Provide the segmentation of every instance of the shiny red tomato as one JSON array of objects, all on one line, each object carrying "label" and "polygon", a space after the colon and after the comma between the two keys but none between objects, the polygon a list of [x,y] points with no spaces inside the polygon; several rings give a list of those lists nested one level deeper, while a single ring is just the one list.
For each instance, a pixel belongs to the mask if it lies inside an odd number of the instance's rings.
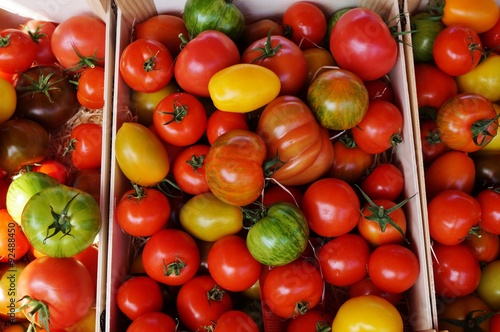
[{"label": "shiny red tomato", "polygon": [[223,313],[233,309],[233,304],[229,293],[219,287],[213,278],[207,275],[201,275],[193,278],[181,287],[177,295],[176,302],[176,307],[181,321],[190,331],[202,331],[207,327],[212,326],[213,322],[216,322]]},{"label": "shiny red tomato", "polygon": [[273,20],[268,18],[264,18],[253,22],[249,22],[249,23],[245,25],[244,30],[239,40],[242,48],[245,48],[249,45],[257,40],[265,37],[269,35],[270,32],[273,35],[283,35],[283,28],[277,20]]},{"label": "shiny red tomato", "polygon": [[207,122],[206,133],[207,138],[210,144],[214,142],[217,137],[230,130],[235,129],[249,130],[248,119],[248,115],[244,113],[227,112],[220,110],[215,110],[209,117]]},{"label": "shiny red tomato", "polygon": [[289,321],[286,327],[286,332],[292,332],[315,331],[323,331],[323,329],[328,330],[331,326],[333,319],[330,315],[317,309],[312,309],[314,310],[309,310],[303,315],[297,317]]},{"label": "shiny red tomato", "polygon": [[47,174],[53,177],[58,180],[58,182],[62,184],[66,184],[68,177],[68,170],[66,166],[60,162],[56,160],[52,159],[47,159],[35,164],[32,169],[33,171],[40,172]]},{"label": "shiny red tomato", "polygon": [[116,294],[116,302],[118,307],[123,314],[130,319],[134,320],[146,313],[161,311],[163,306],[163,298],[162,291],[159,284],[153,279],[147,276],[138,276],[125,280],[118,288]]},{"label": "shiny red tomato", "polygon": [[364,81],[364,84],[367,89],[369,96],[369,100],[381,99],[393,103],[394,101],[394,92],[391,84],[389,80],[385,76],[374,80]]},{"label": "shiny red tomato", "polygon": [[325,15],[321,9],[313,3],[304,1],[300,1],[290,5],[285,11],[282,17],[281,23],[285,35],[293,41],[303,49],[321,46],[323,40],[327,31],[327,20]]},{"label": "shiny red tomato", "polygon": [[360,185],[361,188],[366,195],[372,199],[384,199],[394,201],[400,197],[402,193],[404,185],[404,178],[401,170],[393,164],[389,163],[381,163],[374,167],[371,171],[362,181]]},{"label": "shiny red tomato", "polygon": [[128,327],[126,332],[140,332],[145,331],[168,332],[173,332],[177,331],[177,326],[178,324],[176,320],[170,316],[162,312],[151,312],[142,315],[133,321]]},{"label": "shiny red tomato", "polygon": [[346,182],[342,180],[334,178],[323,178],[312,183],[305,191],[302,200],[301,208],[306,217],[310,228],[320,236],[329,237],[336,237],[347,233],[355,228],[360,217],[360,201],[354,189]]},{"label": "shiny red tomato", "polygon": [[208,192],[209,188],[205,176],[205,166],[204,161],[208,153],[210,146],[203,144],[196,144],[185,148],[179,153],[173,162],[172,171],[176,183],[183,192],[193,195]]},{"label": "shiny red tomato", "polygon": [[408,290],[415,284],[420,272],[420,264],[415,253],[408,248],[398,244],[385,244],[374,249],[370,256],[368,263],[368,274],[375,286],[384,291],[391,293],[402,293]]},{"label": "shiny red tomato", "polygon": [[500,53],[500,19],[497,19],[496,23],[489,29],[479,34],[483,47],[484,50],[488,52],[491,51],[496,53]]},{"label": "shiny red tomato", "polygon": [[478,229],[474,230],[473,234],[471,234],[465,239],[464,243],[468,245],[473,251],[476,257],[480,262],[487,263],[491,262],[499,258],[500,250],[500,239],[498,234],[494,234],[490,233],[483,229],[484,228],[479,227]]},{"label": "shiny red tomato", "polygon": [[303,192],[297,187],[290,186],[272,185],[272,184],[265,187],[262,197],[262,203],[267,207],[275,203],[284,201],[295,205],[300,206],[303,196]]},{"label": "shiny red tomato", "polygon": [[115,208],[115,218],[118,224],[125,233],[134,236],[150,236],[166,226],[170,216],[171,210],[171,206],[169,200],[166,195],[156,188],[136,186],[134,189],[130,189],[123,193]]},{"label": "shiny red tomato", "polygon": [[22,29],[28,32],[35,43],[37,48],[36,56],[34,61],[40,65],[54,65],[57,60],[52,51],[51,41],[52,35],[56,27],[55,23],[49,21],[30,19],[22,25]]},{"label": "shiny red tomato", "polygon": [[356,183],[369,172],[370,167],[373,165],[375,155],[364,151],[356,145],[352,138],[345,136],[333,142],[334,156],[333,164],[328,173],[329,176],[343,180],[351,184]]},{"label": "shiny red tomato", "polygon": [[14,221],[5,208],[0,209],[0,262],[14,264],[14,262],[20,260],[28,251],[31,246],[22,229],[18,223]]},{"label": "shiny red tomato", "polygon": [[371,278],[367,276],[361,280],[349,286],[348,290],[349,298],[366,295],[375,295],[385,299],[391,303],[391,304],[396,305],[404,298],[404,293],[390,293],[382,290],[375,286]]},{"label": "shiny red tomato", "polygon": [[482,45],[478,34],[471,28],[461,25],[456,26],[449,26],[439,32],[434,41],[433,48],[433,57],[437,67],[450,76],[457,76],[465,74],[477,66],[482,56]]},{"label": "shiny red tomato", "polygon": [[479,226],[485,230],[493,234],[500,235],[500,193],[497,189],[489,188],[487,189],[482,189],[478,194],[477,192],[476,198],[479,203],[481,207],[481,219],[479,222]]},{"label": "shiny red tomato", "polygon": [[270,35],[256,41],[250,45],[244,50],[241,58],[241,62],[246,63],[254,63],[265,67],[271,70],[279,77],[281,85],[280,95],[296,95],[305,87],[308,71],[308,67],[306,57],[298,45],[286,37],[275,35]]},{"label": "shiny red tomato", "polygon": [[323,275],[325,281],[335,286],[348,286],[361,280],[367,275],[367,266],[370,253],[370,248],[368,243],[365,238],[356,234],[348,233],[332,239],[321,246],[317,252],[317,256]]},{"label": "shiny red tomato", "polygon": [[105,74],[103,67],[99,66],[85,68],[81,73],[78,82],[77,97],[80,104],[84,107],[94,110],[103,108],[104,104]]},{"label": "shiny red tomato", "polygon": [[421,149],[423,161],[425,167],[429,166],[434,160],[448,150],[448,148],[442,141],[439,134],[435,120],[431,119],[420,121],[420,133]]},{"label": "shiny red tomato", "polygon": [[257,324],[249,314],[243,311],[239,310],[230,310],[223,313],[218,319],[215,324],[214,332],[232,332],[236,331],[253,332],[260,332]]},{"label": "shiny red tomato", "polygon": [[97,244],[92,244],[82,251],[73,257],[78,260],[86,267],[90,274],[92,280],[95,286],[97,285],[98,272],[99,256],[99,249]]},{"label": "shiny red tomato", "polygon": [[126,84],[133,90],[146,93],[152,93],[160,90],[169,84],[173,76],[173,59],[168,49],[161,43],[152,39],[138,39],[126,46],[121,55],[119,61],[119,70],[122,77]]},{"label": "shiny red tomato", "polygon": [[153,116],[153,123],[155,130],[161,139],[171,144],[179,146],[187,146],[196,143],[202,137],[206,130],[207,116],[204,105],[193,95],[185,92],[179,92],[168,95],[159,102],[154,111]]},{"label": "shiny red tomato", "polygon": [[272,313],[282,318],[294,318],[305,313],[310,309],[312,309],[320,302],[324,289],[324,283],[321,275],[318,269],[311,263],[300,258],[285,265],[275,267],[270,270],[265,277],[262,287],[262,301],[268,306]]},{"label": "shiny red tomato", "polygon": [[31,67],[36,56],[36,45],[30,37],[28,33],[12,28],[8,28],[0,31],[0,72],[9,73],[13,74],[26,71],[27,69]]},{"label": "shiny red tomato", "polygon": [[102,125],[95,123],[82,123],[73,128],[70,139],[70,145],[68,149],[71,153],[71,159],[74,166],[79,170],[86,169],[98,169],[101,167],[102,141],[103,140]]},{"label": "shiny red tomato", "polygon": [[399,108],[389,102],[381,100],[374,100],[369,103],[368,112],[357,125],[351,129],[352,135],[354,140],[359,147],[366,152],[373,154],[381,153],[402,142],[401,136],[403,124],[403,116]]},{"label": "shiny red tomato", "polygon": [[479,283],[481,275],[481,270],[480,265],[472,250],[466,244],[462,243],[455,245],[445,245],[435,242],[432,247],[434,252],[433,259],[434,284],[437,296],[445,298],[454,298],[469,295],[476,289]]},{"label": "shiny red tomato", "polygon": [[425,107],[438,108],[447,100],[458,93],[457,83],[452,76],[444,72],[433,63],[422,63],[415,63],[415,79],[418,105],[419,109]]}]

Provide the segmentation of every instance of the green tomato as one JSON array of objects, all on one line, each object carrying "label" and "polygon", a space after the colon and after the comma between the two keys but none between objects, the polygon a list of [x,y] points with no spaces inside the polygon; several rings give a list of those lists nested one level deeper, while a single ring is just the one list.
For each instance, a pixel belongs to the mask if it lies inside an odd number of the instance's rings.
[{"label": "green tomato", "polygon": [[412,34],[411,33],[412,41],[412,49],[415,62],[433,62],[433,47],[434,41],[439,32],[445,28],[445,25],[439,20],[433,19],[433,14],[426,12],[421,12],[410,17],[411,28]]},{"label": "green tomato", "polygon": [[224,236],[238,233],[243,228],[243,213],[240,207],[224,202],[210,192],[206,192],[194,196],[185,203],[181,208],[179,214],[180,223],[184,230],[192,236],[200,240],[211,242],[215,241]]},{"label": "green tomato", "polygon": [[497,260],[490,263],[482,270],[481,274],[481,278],[478,287],[476,291],[479,298],[480,298],[494,311],[500,310],[500,260]]},{"label": "green tomato", "polygon": [[245,27],[245,20],[241,11],[229,0],[213,0],[209,1],[203,0],[187,0],[184,7],[183,16],[184,21],[191,38],[193,38],[203,31],[208,30],[216,30],[224,33],[230,37],[233,41],[237,41],[242,34]]},{"label": "green tomato", "polygon": [[263,264],[271,266],[279,266],[287,264],[298,258],[303,252],[307,246],[309,234],[309,227],[302,211],[296,206],[286,202],[279,202],[270,206],[265,216],[252,226],[248,232],[246,241],[248,249],[251,254],[255,259]]},{"label": "green tomato", "polygon": [[56,258],[73,256],[83,251],[93,243],[101,228],[101,218],[99,206],[95,199],[89,194],[81,190],[60,184],[43,189],[31,197],[24,208],[21,218],[21,225],[26,236],[34,248],[45,255]]}]

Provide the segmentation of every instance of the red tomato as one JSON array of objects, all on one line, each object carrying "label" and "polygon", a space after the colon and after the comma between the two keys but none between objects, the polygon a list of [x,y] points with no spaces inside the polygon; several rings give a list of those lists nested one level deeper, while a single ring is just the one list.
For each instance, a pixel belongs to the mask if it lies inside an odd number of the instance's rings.
[{"label": "red tomato", "polygon": [[306,49],[320,46],[327,32],[327,20],[325,15],[321,9],[316,5],[310,2],[300,1],[290,5],[285,11],[282,17],[282,27],[284,31],[284,35],[288,37],[303,49]]},{"label": "red tomato", "polygon": [[476,198],[479,203],[481,207],[481,219],[479,222],[479,226],[485,230],[493,234],[500,235],[500,192],[496,189],[486,188],[488,189],[482,189],[478,194],[477,192]]},{"label": "red tomato", "polygon": [[251,286],[259,279],[262,265],[251,255],[247,248],[245,239],[236,235],[229,235],[219,239],[212,245],[208,254],[208,269],[210,274],[217,284],[226,290],[236,292],[243,291]]},{"label": "red tomato", "polygon": [[280,202],[288,202],[295,205],[300,206],[302,200],[303,194],[301,190],[297,187],[289,186],[273,185],[269,185],[265,187],[262,197],[262,203],[267,207],[275,203]]},{"label": "red tomato", "polygon": [[316,309],[312,309],[314,310],[309,310],[303,315],[297,317],[289,321],[286,328],[286,332],[293,332],[316,331],[323,331],[323,329],[328,330],[331,326],[333,319],[330,315]]},{"label": "red tomato", "polygon": [[63,68],[77,70],[90,65],[89,62],[95,65],[104,65],[106,42],[106,26],[103,21],[93,16],[81,15],[75,15],[64,20],[56,26],[51,39],[51,45],[53,53]]},{"label": "red tomato", "polygon": [[446,101],[439,109],[436,116],[436,124],[442,141],[451,149],[467,152],[474,152],[479,150],[490,142],[496,136],[498,127],[497,118],[497,114],[491,101],[481,95],[473,93],[465,93],[455,95]]},{"label": "red tomato", "polygon": [[153,116],[153,123],[155,130],[161,139],[171,144],[178,146],[187,146],[196,143],[202,137],[206,130],[207,116],[204,105],[193,95],[183,92],[179,92],[168,95],[159,102],[154,111]]},{"label": "red tomato", "polygon": [[362,236],[355,234],[348,233],[334,238],[323,244],[317,252],[317,257],[325,281],[335,286],[348,286],[361,280],[368,274],[366,268],[370,254],[370,248],[368,242]]},{"label": "red tomato", "polygon": [[212,326],[212,323],[217,321],[222,314],[232,309],[233,305],[230,295],[224,290],[220,288],[212,277],[205,275],[200,276],[196,276],[181,287],[177,295],[176,302],[176,307],[181,321],[190,331],[202,331],[207,327]]},{"label": "red tomato", "polygon": [[474,230],[474,233],[469,235],[464,241],[473,251],[476,257],[480,262],[487,263],[491,262],[499,258],[500,251],[500,239],[498,235],[490,233],[479,227],[478,229]]},{"label": "red tomato", "polygon": [[[29,295],[34,301],[42,301],[47,305],[48,311],[39,310],[35,313],[32,312],[32,320],[38,325],[48,330],[59,329],[64,329],[75,324],[87,314],[95,300],[94,284],[86,267],[75,258],[53,258],[48,256],[44,256],[31,261],[20,273],[17,285],[17,290],[20,298]],[[34,309],[33,304],[29,298],[25,298],[21,304],[26,304],[24,311],[27,317],[29,312]],[[68,287],[68,285],[78,285],[73,287]]]},{"label": "red tomato", "polygon": [[74,256],[78,260],[86,267],[90,274],[92,280],[93,280],[95,287],[97,284],[98,271],[99,255],[99,250],[97,245],[94,244],[89,246],[84,250]]},{"label": "red tomato", "polygon": [[126,46],[121,55],[119,61],[119,70],[122,77],[126,84],[133,90],[146,93],[152,93],[160,90],[169,84],[173,76],[173,58],[166,46],[155,40],[151,39],[138,39]]},{"label": "red tomato", "polygon": [[447,151],[448,147],[443,143],[440,137],[435,120],[430,119],[420,121],[420,134],[421,148],[424,166],[428,166],[438,157]]},{"label": "red tomato", "polygon": [[500,53],[500,19],[497,19],[496,23],[489,29],[479,34],[483,48],[486,52],[492,51],[496,53]]},{"label": "red tomato", "polygon": [[170,316],[164,313],[160,312],[151,312],[142,315],[133,321],[129,326],[125,332],[141,332],[145,331],[168,332],[177,332],[177,322]]},{"label": "red tomato", "polygon": [[237,310],[229,310],[224,313],[220,316],[216,322],[214,332],[233,332],[237,331],[246,332],[259,332],[259,329],[256,323],[249,314],[243,311]]},{"label": "red tomato", "polygon": [[31,246],[28,240],[24,234],[19,224],[14,221],[5,208],[1,208],[0,211],[0,262],[13,264],[13,262],[20,260],[28,251]]},{"label": "red tomato", "polygon": [[360,187],[366,195],[372,199],[384,199],[394,201],[400,197],[402,193],[404,185],[404,178],[401,170],[393,164],[387,163],[380,163],[368,174],[368,176],[362,180]]},{"label": "red tomato", "polygon": [[489,330],[491,332],[500,332],[500,314],[498,313],[497,313],[490,319],[490,323]]},{"label": "red tomato", "polygon": [[243,53],[240,62],[257,64],[265,67],[273,71],[280,78],[281,86],[280,95],[296,95],[305,87],[308,71],[308,67],[306,57],[298,45],[289,39],[283,36],[274,35],[270,35],[256,41],[247,47]]},{"label": "red tomato", "polygon": [[309,186],[304,193],[302,200],[301,208],[306,218],[311,229],[319,235],[326,237],[336,237],[348,233],[356,227],[360,214],[360,203],[357,194],[349,184],[343,180],[332,178],[325,178],[316,181]]},{"label": "red tomato", "polygon": [[427,199],[430,200],[441,191],[449,189],[457,189],[465,192],[471,194],[474,186],[475,174],[475,167],[474,162],[468,154],[463,152],[450,150],[435,159],[430,165],[425,172],[425,186]]},{"label": "red tomato", "polygon": [[53,177],[58,180],[61,184],[66,184],[68,177],[68,170],[66,166],[60,162],[56,160],[50,159],[46,159],[41,162],[34,165],[32,169],[33,171],[40,172],[47,174]]},{"label": "red tomato", "polygon": [[227,112],[220,110],[215,110],[209,117],[207,122],[206,133],[207,139],[211,145],[220,135],[230,130],[237,129],[249,130],[248,121],[248,115],[244,113]]},{"label": "red tomato", "polygon": [[433,199],[429,201],[427,206],[429,223],[429,232],[432,239],[444,245],[455,245],[465,240],[473,226],[477,225],[481,217],[481,208],[479,202],[472,196],[462,191],[450,189],[451,190],[445,190],[435,196]]},{"label": "red tomato", "polygon": [[356,145],[352,138],[346,136],[333,142],[334,152],[334,158],[332,166],[328,173],[329,176],[343,180],[351,184],[358,182],[362,177],[368,173],[369,169],[373,164],[375,155],[364,151]]},{"label": "red tomato", "polygon": [[207,30],[199,34],[185,45],[175,61],[174,70],[175,79],[181,88],[188,93],[201,97],[209,97],[208,83],[213,75],[220,70],[240,62],[240,56],[238,48],[232,39],[220,31],[212,30]]},{"label": "red tomato", "polygon": [[444,298],[454,298],[471,294],[477,287],[480,281],[481,271],[480,265],[472,250],[465,244],[449,245],[445,245],[435,242],[432,247],[434,254],[433,259],[434,284],[437,295]]},{"label": "red tomato", "polygon": [[272,20],[268,18],[265,18],[249,23],[245,25],[242,35],[239,40],[242,48],[245,48],[249,45],[257,40],[265,37],[269,35],[270,32],[273,35],[283,35],[283,29],[278,21]]},{"label": "red tomato", "polygon": [[447,100],[458,93],[457,83],[451,75],[445,73],[434,64],[432,63],[416,63],[414,68],[415,72],[415,78],[418,106],[420,108],[427,107],[438,108]]},{"label": "red tomato", "polygon": [[434,41],[433,48],[433,57],[437,67],[450,76],[457,76],[465,74],[477,66],[482,56],[482,46],[481,41],[477,33],[472,29],[468,27],[460,25],[453,25],[447,27],[439,32]]},{"label": "red tomato", "polygon": [[[374,100],[369,103],[368,112],[357,125],[351,129],[353,138],[357,145],[363,150],[372,154],[382,153],[392,147],[394,147],[402,141],[401,135],[403,124],[403,116],[399,108],[389,102],[381,100]],[[386,120],[391,118],[391,122]]]},{"label": "red tomato", "polygon": [[115,214],[116,221],[123,231],[132,236],[150,236],[166,226],[170,216],[171,210],[171,206],[169,200],[166,195],[156,188],[142,187],[137,186],[125,192],[116,205]]},{"label": "red tomato", "polygon": [[285,265],[275,267],[270,270],[265,277],[262,289],[262,302],[276,315],[282,318],[294,318],[303,314],[312,309],[320,302],[324,289],[324,283],[321,275],[318,269],[311,263],[300,258]]},{"label": "red tomato", "polygon": [[366,295],[375,295],[383,298],[390,302],[391,304],[396,305],[403,299],[405,293],[391,293],[383,291],[374,285],[373,281],[367,276],[361,280],[349,286],[348,293],[349,291],[349,298]]},{"label": "red tomato", "polygon": [[8,178],[1,178],[0,181],[0,209],[5,209],[6,207],[6,195],[11,182],[12,182],[12,180]]},{"label": "red tomato", "polygon": [[196,243],[192,237],[187,233],[181,230],[173,229],[162,229],[151,236],[144,247],[142,255],[144,269],[148,275],[157,281],[165,284],[175,286],[184,284],[195,276],[200,264],[200,254]]},{"label": "red tomato", "polygon": [[396,63],[398,51],[397,43],[391,34],[389,28],[379,14],[371,9],[360,7],[356,7],[342,15],[334,25],[330,35],[329,46],[332,54],[337,63],[341,68],[352,72],[359,76],[362,80],[367,81],[378,79],[389,73]]},{"label": "red tomato", "polygon": [[205,166],[204,161],[208,153],[210,146],[202,144],[196,144],[186,148],[178,154],[173,163],[172,172],[176,183],[183,192],[193,195],[208,192],[209,188],[205,176]]},{"label": "red tomato", "polygon": [[92,123],[82,123],[73,128],[70,139],[71,139],[68,149],[71,153],[71,159],[74,166],[79,170],[86,169],[99,169],[101,166],[102,140],[102,127],[100,124]]},{"label": "red tomato", "polygon": [[368,81],[364,81],[364,84],[367,89],[369,97],[369,100],[381,99],[393,103],[394,101],[394,92],[391,84],[389,80],[384,76],[384,77],[373,80]]},{"label": "red tomato", "polygon": [[163,298],[162,291],[158,283],[153,279],[147,276],[137,276],[124,281],[118,288],[116,294],[116,302],[118,307],[125,316],[132,320],[134,320],[146,313],[161,311],[163,306]]},{"label": "red tomato", "polygon": [[13,28],[9,28],[0,31],[0,71],[4,73],[14,74],[19,72],[23,72],[30,68],[36,56],[36,45],[27,33]]},{"label": "red tomato", "polygon": [[135,34],[134,38],[139,39],[144,38],[157,40],[166,46],[174,58],[178,55],[181,50],[181,40],[178,35],[182,33],[184,36],[188,36],[188,32],[183,19],[177,16],[165,14],[157,14],[137,24],[135,24],[134,29]]},{"label": "red tomato", "polygon": [[56,27],[55,23],[48,21],[38,20],[34,19],[30,19],[21,27],[29,33],[33,41],[35,42],[37,49],[36,55],[34,61],[39,65],[54,65],[57,61],[52,51],[51,41],[52,35]]},{"label": "red tomato", "polygon": [[417,257],[411,250],[401,245],[395,244],[388,244],[377,247],[371,254],[368,263],[368,274],[375,286],[383,291],[391,293],[402,293],[408,290],[415,284],[420,272],[420,265]]},{"label": "red tomato", "polygon": [[86,68],[81,72],[78,81],[77,98],[80,104],[84,107],[94,110],[103,108],[104,104],[104,96],[105,76],[104,68],[99,66],[95,66]]}]

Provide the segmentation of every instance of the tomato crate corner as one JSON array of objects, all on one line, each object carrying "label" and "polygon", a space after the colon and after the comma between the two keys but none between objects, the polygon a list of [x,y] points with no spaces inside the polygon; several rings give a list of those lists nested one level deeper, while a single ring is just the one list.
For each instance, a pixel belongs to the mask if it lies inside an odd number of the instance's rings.
[{"label": "tomato crate corner", "polygon": [[[127,234],[117,222],[117,207],[123,198],[125,193],[132,189],[129,177],[134,171],[130,166],[127,170],[122,170],[117,159],[120,157],[115,144],[123,138],[117,137],[124,124],[129,135],[143,135],[138,131],[133,131],[131,124],[141,122],[151,124],[152,119],[146,120],[133,111],[131,101],[136,94],[122,75],[119,59],[138,34],[146,33],[139,24],[160,14],[171,15],[181,18],[186,1],[161,2],[157,1],[117,1],[116,46],[114,73],[114,87],[110,183],[110,217],[107,286],[107,299],[105,323],[107,331],[118,331],[131,322],[118,307],[117,297],[120,286],[135,276],[130,272],[131,266],[136,267],[138,254],[144,245],[149,240],[149,236],[137,237]],[[401,172],[405,181],[402,196],[409,199],[403,207],[408,220],[408,228],[407,232],[409,247],[418,259],[420,267],[415,284],[406,292],[402,310],[404,314],[405,331],[434,331],[434,323],[432,313],[432,299],[429,266],[430,247],[423,217],[421,182],[415,144],[414,127],[411,109],[403,37],[398,37],[402,39],[397,44],[397,55],[394,66],[387,76],[394,93],[394,102],[403,115],[402,139],[387,157]],[[397,30],[401,31],[399,19],[400,12],[397,1],[338,1],[334,3],[324,0],[313,2],[328,15],[345,8],[364,7],[372,9],[378,13]],[[262,19],[276,19],[281,17],[285,8],[297,1],[236,1],[232,3],[241,10],[246,23],[252,23]],[[258,319],[266,331],[273,332],[284,331],[288,322],[271,313],[269,308],[264,305],[260,310]],[[330,287],[325,293],[330,297],[320,304],[334,314],[346,299],[345,289]],[[193,203],[172,198],[169,205],[176,220],[181,207]],[[168,296],[175,296],[180,289],[175,286],[166,286]],[[214,105],[206,98],[200,98],[207,108],[214,112]],[[150,166],[146,177],[152,177],[159,168]],[[268,271],[265,268],[260,280],[264,282]],[[209,246],[211,241],[200,240],[202,246]],[[175,308],[165,308],[167,312],[175,311]],[[172,91],[177,92],[181,90],[176,86]],[[193,233],[200,234],[200,231],[190,229]],[[166,228],[178,228],[174,221],[174,226]],[[184,225],[180,228],[186,229],[190,226]],[[205,201],[197,204],[209,204]],[[170,170],[174,167],[171,161]]]},{"label": "tomato crate corner", "polygon": [[[110,171],[113,76],[114,49],[116,30],[115,24],[116,19],[108,1],[89,1],[71,3],[56,1],[3,1],[0,5],[0,27],[4,30],[9,29],[22,31],[21,27],[28,29],[27,22],[50,22],[54,27],[71,18],[80,16],[89,18],[104,23],[102,33],[105,37],[105,47],[102,63],[104,79],[103,95],[104,103],[95,108],[90,108],[80,105],[64,123],[54,118],[52,123],[49,121],[44,123],[48,132],[48,153],[45,157],[65,169],[64,175],[56,179],[62,184],[66,184],[69,189],[73,186],[82,192],[77,194],[82,197],[94,197],[95,206],[89,203],[87,213],[94,212],[100,222],[97,234],[90,245],[96,249],[96,254],[90,252],[87,258],[80,257],[90,269],[95,263],[96,281],[93,276],[94,268],[90,273],[95,291],[89,312],[85,317],[85,323],[80,323],[80,328],[85,324],[86,328],[97,331],[101,330],[100,316],[104,313],[106,300],[107,251],[108,237],[109,177]],[[63,157],[63,152],[70,142],[70,136],[72,129],[81,124],[94,124],[100,127],[99,138],[102,134],[102,146],[98,152],[101,163],[93,165],[93,170],[81,172],[74,165],[69,153]],[[17,315],[14,320],[5,320],[3,308],[0,330],[6,329],[13,324],[22,322],[22,317]],[[23,73],[16,77],[3,73],[2,82],[12,78],[13,82],[18,82],[25,77]],[[32,251],[27,261],[32,262],[35,258],[43,256],[47,253]],[[33,67],[44,66],[50,68],[55,59],[51,62],[34,62]],[[15,299],[13,293],[9,291],[9,295],[2,293],[3,300]],[[26,144],[38,144],[29,137],[29,133],[25,132]],[[13,175],[12,181],[28,173],[14,174],[18,169],[11,171]],[[30,265],[22,260],[17,261],[23,269]],[[39,157],[32,170],[38,171],[36,163],[41,160]],[[80,198],[74,198],[75,204],[80,204]],[[59,236],[43,241],[48,243]],[[75,237],[68,231],[68,238]],[[51,170],[43,170],[39,172],[48,172]],[[53,204],[59,204],[54,199]],[[53,194],[58,195],[56,189]],[[55,176],[56,173],[47,173]],[[20,56],[18,61],[23,61]],[[17,98],[21,98],[20,93]]]}]

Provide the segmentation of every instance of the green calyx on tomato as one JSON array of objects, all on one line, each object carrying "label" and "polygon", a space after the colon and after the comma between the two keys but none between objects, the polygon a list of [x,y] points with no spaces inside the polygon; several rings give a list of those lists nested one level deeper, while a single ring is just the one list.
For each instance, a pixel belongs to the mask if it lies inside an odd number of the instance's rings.
[{"label": "green calyx on tomato", "polygon": [[496,125],[496,128],[498,128],[498,121],[500,114],[497,115],[490,119],[485,119],[479,120],[473,123],[471,127],[472,135],[473,140],[476,145],[481,147],[487,145],[496,135],[496,129],[494,133],[490,133],[492,125]]},{"label": "green calyx on tomato", "polygon": [[186,105],[181,104],[178,100],[175,100],[172,105],[173,107],[173,112],[169,112],[161,111],[158,113],[172,115],[172,118],[168,121],[164,123],[163,124],[163,125],[167,125],[174,122],[180,123],[187,115],[188,113],[188,106]]},{"label": "green calyx on tomato", "polygon": [[486,321],[492,317],[497,313],[493,312],[488,312],[484,310],[473,310],[468,312],[464,319],[442,318],[441,317],[440,321],[457,327],[463,329],[463,331],[467,331],[472,332],[476,331],[480,332],[483,331],[481,324]]},{"label": "green calyx on tomato", "polygon": [[45,330],[50,331],[50,313],[48,305],[42,301],[36,300],[30,296],[26,295],[19,301],[27,300],[18,310],[20,311],[26,308],[32,308],[28,314],[28,318],[33,317],[36,313],[40,324]]},{"label": "green calyx on tomato", "polygon": [[282,47],[281,43],[277,45],[274,47],[272,47],[272,42],[271,38],[273,29],[270,29],[267,36],[267,40],[264,47],[258,47],[251,50],[254,51],[260,51],[262,54],[254,59],[253,59],[251,63],[255,63],[267,58],[275,56]]},{"label": "green calyx on tomato", "polygon": [[104,62],[104,58],[100,58],[95,55],[97,52],[93,55],[89,56],[85,56],[80,53],[77,49],[76,47],[72,46],[75,53],[78,57],[80,60],[75,65],[68,68],[67,69],[71,71],[77,72],[82,69],[85,68],[95,68],[96,64]]},{"label": "green calyx on tomato", "polygon": [[181,259],[177,257],[174,261],[167,264],[164,263],[166,262],[162,262],[164,273],[164,275],[168,277],[172,275],[176,276],[180,276],[181,274],[181,270],[186,267],[186,264]]}]

